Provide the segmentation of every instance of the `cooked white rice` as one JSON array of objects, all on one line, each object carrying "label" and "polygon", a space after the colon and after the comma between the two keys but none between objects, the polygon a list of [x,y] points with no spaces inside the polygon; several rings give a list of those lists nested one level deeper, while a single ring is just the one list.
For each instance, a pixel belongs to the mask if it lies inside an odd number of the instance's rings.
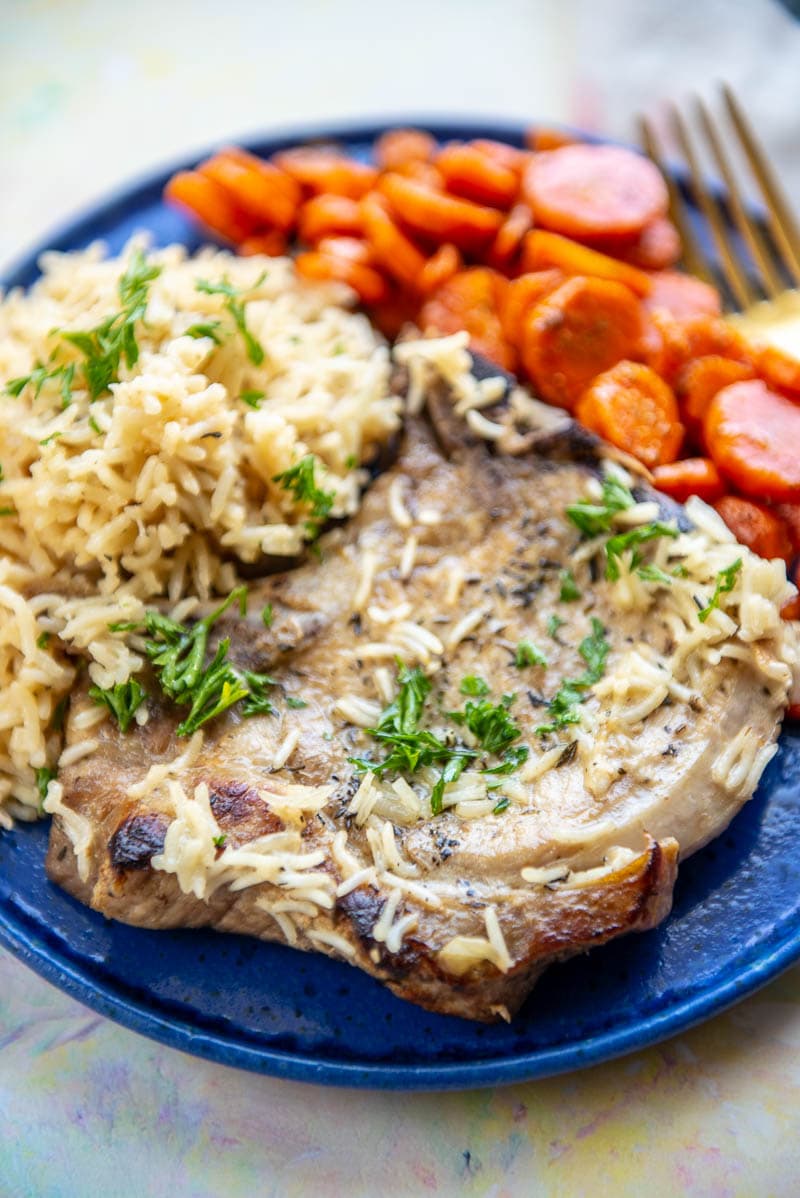
[{"label": "cooked white rice", "polygon": [[[147,255],[162,271],[150,284],[145,318],[135,326],[140,358],[133,368],[120,364],[119,381],[93,402],[80,384],[82,355],[61,336],[61,331],[88,331],[121,308],[117,285],[132,252],[108,260],[99,246],[80,254],[45,254],[42,278],[29,293],[13,292],[0,306],[0,775],[0,823],[35,817],[41,806],[36,771],[57,762],[61,739],[53,719],[75,676],[63,645],[89,654],[93,681],[104,687],[126,679],[139,660],[108,628],[109,620],[138,619],[148,601],[165,595],[172,602],[228,592],[237,579],[232,557],[252,564],[266,555],[292,556],[302,548],[308,511],[272,478],[313,453],[317,486],[335,494],[333,513],[354,514],[366,474],[358,468],[398,425],[398,404],[389,391],[390,356],[365,317],[347,310],[350,293],[337,285],[311,285],[299,280],[289,259],[240,258],[209,249],[190,259],[179,245]],[[199,292],[197,280],[229,281],[246,305],[246,325],[265,351],[262,364],[254,365],[222,295]],[[77,365],[71,402],[64,407],[58,381],[8,394],[7,383],[51,362]],[[185,335],[188,328],[214,321],[223,343]],[[253,408],[240,396],[262,391]]]}]

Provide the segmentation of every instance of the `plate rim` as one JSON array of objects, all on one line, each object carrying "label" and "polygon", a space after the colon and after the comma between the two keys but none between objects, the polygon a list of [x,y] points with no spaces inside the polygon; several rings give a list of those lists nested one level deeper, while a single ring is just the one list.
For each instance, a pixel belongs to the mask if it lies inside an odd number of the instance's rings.
[{"label": "plate rim", "polygon": [[[47,944],[46,926],[31,916],[11,918],[7,909],[0,908],[0,945],[37,974],[90,1009],[150,1039],[213,1062],[286,1079],[326,1085],[387,1090],[460,1090],[540,1079],[612,1060],[680,1033],[727,1008],[762,987],[800,958],[800,928],[791,926],[764,942],[768,948],[721,984],[714,978],[676,1005],[667,1005],[621,1028],[602,1031],[581,1042],[463,1062],[449,1061],[427,1064],[376,1061],[356,1063],[259,1045],[200,1027],[174,1013],[163,1014],[123,995],[118,989],[92,977],[71,959],[67,950]],[[612,142],[563,123],[496,117],[408,112],[336,121],[310,121],[247,134],[241,139],[218,139],[215,143],[130,178],[60,222],[1,269],[1,288],[27,287],[38,274],[38,258],[47,251],[62,251],[75,242],[97,240],[91,230],[117,208],[157,200],[167,179],[176,171],[189,168],[227,142],[274,151],[307,141],[372,141],[387,128],[410,125],[428,130],[439,139],[483,137],[520,142],[526,130],[540,124],[577,134],[586,140]]]}]

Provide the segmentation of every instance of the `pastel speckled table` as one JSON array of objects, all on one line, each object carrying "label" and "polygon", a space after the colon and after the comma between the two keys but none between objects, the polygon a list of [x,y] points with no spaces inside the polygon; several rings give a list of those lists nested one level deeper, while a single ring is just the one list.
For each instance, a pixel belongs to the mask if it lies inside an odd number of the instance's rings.
[{"label": "pastel speckled table", "polygon": [[[327,1090],[240,1073],[163,1048],[110,1023],[58,992],[0,950],[0,1198],[251,1197],[255,1195],[578,1195],[600,1193],[787,1198],[800,1192],[800,967],[706,1025],[661,1045],[583,1073],[491,1091],[418,1095]],[[410,0],[399,9],[347,0],[295,0],[293,6],[230,0],[224,6],[196,3],[0,0],[0,259],[7,261],[57,220],[135,172],[225,136],[317,117],[328,119],[391,111],[475,112],[571,119],[625,136],[630,108],[661,92],[704,82],[703,30],[715,31],[714,69],[750,86],[749,101],[791,181],[798,181],[797,68],[800,34],[775,4],[753,0],[734,21],[729,4],[683,0],[648,18],[633,0],[590,3],[449,0],[434,6]]]}]

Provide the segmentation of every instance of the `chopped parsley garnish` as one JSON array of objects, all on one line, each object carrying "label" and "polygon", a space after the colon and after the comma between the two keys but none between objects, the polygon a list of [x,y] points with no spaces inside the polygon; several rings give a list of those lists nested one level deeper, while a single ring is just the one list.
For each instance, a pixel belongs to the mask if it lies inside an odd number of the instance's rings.
[{"label": "chopped parsley garnish", "polygon": [[664,536],[674,538],[678,536],[678,530],[662,522],[653,522],[636,527],[612,537],[608,540],[605,547],[606,559],[605,577],[609,580],[615,581],[620,578],[620,563],[621,555],[629,550],[633,550],[630,566],[633,570],[641,565],[641,555],[636,551],[636,547],[642,544]]},{"label": "chopped parsley garnish", "polygon": [[274,612],[272,603],[267,603],[262,610],[261,615],[262,622],[267,629],[271,628],[274,616]]},{"label": "chopped parsley garnish", "polygon": [[69,702],[69,696],[64,695],[56,705],[53,712],[50,723],[50,728],[54,731],[60,732],[63,728],[66,712]]},{"label": "chopped parsley garnish", "polygon": [[493,814],[500,814],[507,810],[509,804],[509,800],[507,796],[502,796],[493,809]]},{"label": "chopped parsley garnish", "polygon": [[460,689],[460,694],[476,697],[481,697],[490,693],[490,688],[488,684],[482,677],[474,675],[468,675],[461,679]]},{"label": "chopped parsley garnish", "polygon": [[221,327],[221,322],[217,320],[212,320],[207,322],[202,322],[193,324],[185,330],[185,335],[194,339],[209,338],[217,345],[221,345],[223,341],[222,336],[219,331]]},{"label": "chopped parsley garnish", "polygon": [[137,363],[140,354],[134,326],[145,316],[150,283],[160,275],[162,267],[149,264],[141,250],[135,249],[126,270],[119,280],[118,288],[121,310],[107,318],[94,328],[87,331],[61,331],[61,337],[76,348],[83,355],[82,374],[91,402],[103,395],[118,378],[120,362],[124,359],[129,369]]},{"label": "chopped parsley garnish", "polygon": [[592,632],[581,641],[578,651],[588,667],[578,679],[565,679],[548,705],[550,724],[539,725],[536,729],[537,735],[545,735],[571,724],[580,722],[579,706],[584,702],[587,690],[603,676],[610,647],[601,622],[593,616],[592,621]]},{"label": "chopped parsley garnish", "polygon": [[55,431],[49,435],[39,441],[39,445],[46,446],[52,443],[62,435],[60,431]]},{"label": "chopped parsley garnish", "polygon": [[302,709],[308,707],[308,702],[298,697],[286,695],[284,700],[287,707],[291,709]]},{"label": "chopped parsley garnish", "polygon": [[34,399],[38,399],[45,384],[50,381],[61,380],[60,385],[62,400],[62,407],[67,407],[71,401],[71,389],[75,371],[75,364],[48,367],[39,362],[29,375],[19,377],[9,381],[5,388],[5,393],[17,398],[27,386],[31,385],[34,389]]},{"label": "chopped parsley garnish", "polygon": [[247,405],[256,410],[260,407],[261,400],[265,398],[265,392],[261,390],[253,389],[240,392],[240,399]]},{"label": "chopped parsley garnish", "polygon": [[0,507],[0,517],[5,517],[18,515],[15,508],[10,506]]},{"label": "chopped parsley garnish", "polygon": [[552,638],[555,638],[559,628],[566,622],[563,618],[555,614],[551,614],[548,618],[546,627],[548,635]]},{"label": "chopped parsley garnish", "polygon": [[224,849],[226,842],[227,836],[223,833],[213,837],[212,840],[214,847],[218,849]]},{"label": "chopped parsley garnish", "polygon": [[559,597],[562,602],[572,602],[580,599],[582,594],[571,570],[567,568],[562,570],[559,577],[560,581],[560,592]]},{"label": "chopped parsley garnish", "polygon": [[672,586],[672,578],[661,569],[653,564],[648,564],[636,567],[635,574],[644,581],[659,583],[668,586]]},{"label": "chopped parsley garnish", "polygon": [[335,499],[335,492],[323,490],[317,486],[315,479],[315,457],[310,453],[287,470],[273,477],[273,481],[280,483],[284,490],[291,492],[296,503],[308,504],[310,511],[309,519],[305,523],[306,536],[313,540],[319,532],[319,526],[329,515]]},{"label": "chopped parsley garnish", "polygon": [[523,745],[517,745],[506,749],[501,763],[495,766],[482,770],[482,774],[501,775],[506,775],[514,772],[526,761],[529,755],[529,750],[527,746]]},{"label": "chopped parsley garnish", "polygon": [[634,505],[635,500],[629,488],[614,476],[607,476],[603,481],[601,499],[597,504],[585,499],[566,507],[566,515],[585,536],[594,536],[610,531],[616,514]]},{"label": "chopped parsley garnish", "polygon": [[97,705],[105,705],[115,717],[122,733],[126,733],[138,709],[146,697],[146,693],[135,678],[131,678],[124,683],[120,683],[109,689],[103,689],[97,686],[90,687],[89,695]]},{"label": "chopped parsley garnish", "polygon": [[94,432],[98,435],[102,435],[102,430],[94,417],[90,415],[88,421],[89,425]]},{"label": "chopped parsley garnish", "polygon": [[195,289],[206,294],[224,296],[224,306],[230,314],[244,342],[248,358],[256,366],[261,365],[264,360],[265,354],[263,347],[247,326],[246,319],[246,302],[241,298],[245,293],[256,289],[263,281],[266,275],[262,274],[250,288],[236,289],[225,276],[219,283],[213,283],[207,280],[197,280]]},{"label": "chopped parsley garnish", "polygon": [[46,647],[51,638],[51,633],[44,631],[37,637],[36,644],[38,648],[42,649]]},{"label": "chopped parsley garnish", "polygon": [[35,770],[37,788],[42,802],[46,797],[49,783],[57,778],[57,769],[50,767],[40,767]]},{"label": "chopped parsley garnish", "polygon": [[548,662],[546,657],[543,653],[534,643],[529,640],[521,640],[517,647],[514,658],[514,665],[518,668],[523,668],[533,666],[547,666]]},{"label": "chopped parsley garnish", "polygon": [[485,699],[477,703],[467,701],[463,711],[448,713],[456,723],[466,726],[476,738],[481,748],[488,753],[499,754],[521,735],[521,730],[509,716],[508,709],[515,699],[515,695],[504,695],[499,704],[493,704]]},{"label": "chopped parsley garnish", "polygon": [[701,609],[698,614],[698,618],[701,622],[705,623],[713,611],[719,608],[721,595],[731,592],[735,586],[737,577],[742,567],[742,559],[738,558],[728,567],[720,571],[717,575],[715,588],[712,598],[707,606]]},{"label": "chopped parsley garnish", "polygon": [[349,470],[355,469],[358,466],[359,462],[357,455],[353,454],[349,454],[345,460],[345,468]]}]

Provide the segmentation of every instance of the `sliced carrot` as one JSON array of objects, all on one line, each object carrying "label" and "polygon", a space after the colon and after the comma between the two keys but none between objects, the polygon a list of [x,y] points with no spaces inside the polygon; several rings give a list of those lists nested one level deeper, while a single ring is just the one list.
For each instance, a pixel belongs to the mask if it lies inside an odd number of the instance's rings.
[{"label": "sliced carrot", "polygon": [[485,267],[474,267],[460,272],[439,288],[423,306],[420,313],[419,322],[424,330],[448,334],[464,329],[469,333],[471,347],[508,370],[513,369],[515,363],[513,351],[504,337],[498,314],[507,282],[497,272]]},{"label": "sliced carrot", "polygon": [[295,259],[295,265],[299,274],[306,279],[317,281],[337,281],[347,284],[356,292],[362,302],[369,305],[380,303],[387,295],[387,285],[382,276],[375,270],[358,262],[313,251],[299,254]]},{"label": "sliced carrot", "polygon": [[577,238],[610,236],[629,237],[637,235],[650,223],[667,212],[668,195],[662,175],[649,160],[627,149],[611,146],[577,144],[534,155],[524,174],[522,191],[532,208],[536,222],[553,231]]},{"label": "sliced carrot", "polygon": [[361,203],[361,212],[367,241],[377,262],[396,281],[411,290],[417,290],[426,261],[422,252],[398,226],[388,211],[385,203],[378,194],[365,196]]},{"label": "sliced carrot", "polygon": [[[796,621],[800,620],[800,595],[795,595],[792,599],[788,600],[781,608],[781,615],[783,619],[790,621]],[[794,704],[789,707],[786,713],[787,717],[796,720],[800,719],[800,704]]]},{"label": "sliced carrot", "polygon": [[677,402],[671,389],[651,368],[639,362],[621,361],[594,379],[577,404],[576,415],[579,420],[612,444],[636,457],[649,468],[675,461],[685,433],[679,419]]},{"label": "sliced carrot", "polygon": [[443,176],[436,166],[430,162],[410,162],[396,169],[396,173],[419,182],[435,191],[443,192],[445,188],[445,181]]},{"label": "sliced carrot", "polygon": [[530,150],[537,152],[545,152],[572,145],[581,144],[581,139],[576,135],[566,130],[553,127],[542,126],[531,128],[525,132],[525,143]]},{"label": "sliced carrot", "polygon": [[757,366],[758,372],[766,381],[769,385],[783,391],[788,391],[793,399],[795,395],[800,399],[800,358],[793,356],[774,346],[766,346],[757,354]]},{"label": "sliced carrot", "polygon": [[762,504],[733,495],[726,495],[715,503],[715,508],[740,543],[746,546],[762,557],[771,559],[776,558],[788,559],[791,554],[791,546],[786,529],[779,517],[771,510]]},{"label": "sliced carrot", "polygon": [[535,306],[524,320],[521,353],[526,370],[538,393],[550,402],[572,410],[593,378],[622,359],[639,356],[643,327],[641,305],[629,289],[616,282],[594,278],[576,277],[569,279]]},{"label": "sliced carrot", "polygon": [[383,176],[380,182],[380,188],[401,221],[414,232],[435,242],[450,241],[461,249],[475,249],[486,245],[497,233],[503,221],[503,215],[494,209],[436,191],[423,184],[395,173],[390,173]]},{"label": "sliced carrot", "polygon": [[220,151],[221,155],[260,172],[273,183],[276,189],[281,191],[297,205],[301,197],[301,190],[296,181],[272,163],[238,146],[230,145],[225,147]]},{"label": "sliced carrot", "polygon": [[389,171],[399,170],[410,163],[429,162],[435,153],[437,144],[435,139],[428,133],[422,130],[411,128],[395,128],[386,131],[375,141],[374,152],[375,161],[382,170]]},{"label": "sliced carrot", "polygon": [[520,176],[525,167],[530,159],[530,154],[526,151],[506,143],[488,139],[475,139],[469,144],[498,163]]},{"label": "sliced carrot", "polygon": [[721,302],[719,294],[714,288],[693,276],[674,271],[658,271],[651,274],[651,287],[646,306],[652,310],[665,310],[678,319],[697,315],[716,316],[721,315]]},{"label": "sliced carrot", "polygon": [[559,234],[534,228],[524,239],[520,264],[523,271],[537,271],[553,267],[558,268],[569,274],[608,279],[621,283],[640,296],[647,296],[651,287],[650,276],[646,273]]},{"label": "sliced carrot", "polygon": [[445,146],[436,157],[436,166],[443,176],[447,190],[456,195],[483,204],[504,209],[509,208],[516,198],[519,188],[519,177],[514,171],[499,163],[472,145],[465,143],[452,143]]},{"label": "sliced carrot", "polygon": [[300,198],[300,189],[294,181],[270,163],[261,161],[251,156],[223,152],[207,160],[197,168],[200,173],[213,180],[226,190],[234,204],[257,224],[271,226],[286,232],[294,226]]},{"label": "sliced carrot", "polygon": [[716,354],[711,354],[692,360],[680,372],[677,388],[682,412],[688,426],[694,431],[699,431],[712,400],[718,391],[733,383],[753,378],[755,373],[748,365]]},{"label": "sliced carrot", "polygon": [[185,209],[210,230],[221,237],[236,244],[244,240],[253,230],[252,220],[244,216],[234,204],[227,191],[213,180],[195,171],[182,171],[174,175],[166,185],[164,195],[167,200]]},{"label": "sliced carrot", "polygon": [[704,433],[709,452],[723,475],[729,477],[746,495],[781,502],[800,502],[800,406],[768,388],[762,380],[751,380],[732,384],[718,392],[712,400],[704,421]]},{"label": "sliced carrot", "polygon": [[501,325],[506,339],[517,350],[521,349],[526,316],[537,303],[561,285],[565,280],[565,276],[561,270],[552,269],[538,272],[530,272],[519,276],[508,284],[500,311]]},{"label": "sliced carrot", "polygon": [[449,243],[445,243],[427,260],[422,270],[418,284],[420,292],[424,295],[430,295],[462,269],[463,264],[461,256],[457,248]]},{"label": "sliced carrot", "polygon": [[370,320],[381,333],[388,339],[392,341],[396,340],[405,327],[416,322],[418,311],[417,301],[401,290],[391,290],[386,298],[378,303],[370,306]]},{"label": "sliced carrot", "polygon": [[504,270],[512,269],[526,235],[532,227],[532,215],[527,205],[517,203],[512,208],[498,232],[486,257],[487,263],[495,269]]},{"label": "sliced carrot", "polygon": [[329,255],[368,265],[374,265],[374,258],[369,244],[364,239],[344,236],[331,236],[320,239],[315,248],[320,253]]},{"label": "sliced carrot", "polygon": [[278,257],[286,255],[288,251],[288,245],[285,233],[278,229],[273,229],[268,232],[253,235],[247,238],[238,245],[238,253],[242,256],[264,255],[274,257]]},{"label": "sliced carrot", "polygon": [[696,457],[658,465],[653,470],[654,483],[656,488],[683,504],[691,495],[696,495],[708,503],[713,503],[725,494],[725,486],[714,462],[708,458]]},{"label": "sliced carrot", "polygon": [[673,223],[666,217],[659,217],[643,228],[635,239],[608,238],[595,240],[590,243],[592,247],[637,267],[647,270],[660,271],[672,266],[680,259],[682,247],[679,232]]},{"label": "sliced carrot", "polygon": [[[787,529],[792,545],[793,552],[800,554],[800,503],[792,504],[777,504],[775,510],[778,515],[783,521]],[[800,569],[800,562],[798,566]]]},{"label": "sliced carrot", "polygon": [[379,173],[375,167],[346,156],[331,148],[309,146],[295,148],[275,154],[272,160],[274,164],[312,192],[344,196],[354,199],[361,199],[375,184]]},{"label": "sliced carrot", "polygon": [[314,245],[320,238],[333,235],[354,235],[359,236],[363,234],[363,220],[358,201],[345,196],[321,194],[308,199],[300,208],[298,220],[298,231],[300,239],[307,244]]},{"label": "sliced carrot", "polygon": [[741,334],[723,319],[705,315],[693,315],[681,320],[681,326],[688,341],[690,359],[711,354],[717,354],[753,366],[753,350]]}]

